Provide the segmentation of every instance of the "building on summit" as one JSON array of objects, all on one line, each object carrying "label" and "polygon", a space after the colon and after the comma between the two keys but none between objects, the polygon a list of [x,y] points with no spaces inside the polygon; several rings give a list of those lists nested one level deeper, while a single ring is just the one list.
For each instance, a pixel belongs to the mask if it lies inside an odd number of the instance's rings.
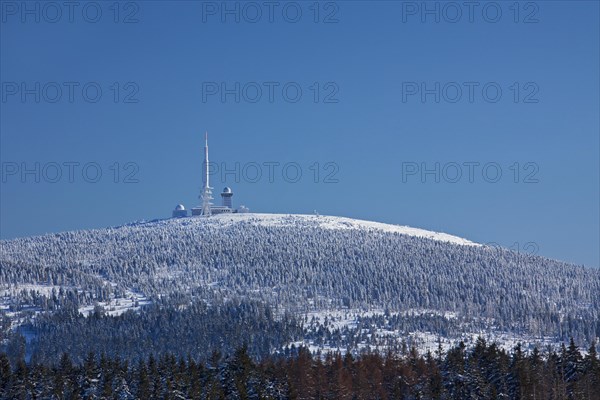
[{"label": "building on summit", "polygon": [[[222,205],[218,206],[213,205],[212,189],[209,183],[209,177],[208,142],[208,136],[206,132],[205,137],[204,160],[203,188],[200,196],[201,204],[191,209],[191,216],[207,216],[220,214],[237,213],[245,213],[250,212],[248,208],[242,205],[238,209],[234,209],[232,200],[233,192],[231,188],[225,187],[221,193]],[[172,217],[175,218],[187,217],[188,213],[183,204],[178,204],[172,213]]]},{"label": "building on summit", "polygon": [[173,211],[172,216],[173,218],[186,217],[187,215],[187,211],[183,205],[182,204],[178,204]]},{"label": "building on summit", "polygon": [[232,200],[233,192],[230,187],[225,187],[221,194],[222,202],[222,206],[211,206],[210,210],[211,214],[217,214],[237,212],[237,210],[234,210],[232,206]]}]

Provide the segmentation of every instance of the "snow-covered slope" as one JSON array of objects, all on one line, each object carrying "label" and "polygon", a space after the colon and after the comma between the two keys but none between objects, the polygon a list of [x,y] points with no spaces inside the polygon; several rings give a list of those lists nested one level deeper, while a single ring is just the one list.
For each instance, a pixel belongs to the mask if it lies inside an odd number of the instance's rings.
[{"label": "snow-covered slope", "polygon": [[[266,303],[281,311],[288,311],[301,315],[336,310],[355,310],[359,313],[385,309],[387,318],[369,317],[383,332],[416,329],[437,334],[499,330],[539,336],[574,336],[583,341],[599,336],[600,271],[507,250],[480,245],[451,235],[406,227],[339,217],[308,215],[248,214],[195,217],[134,223],[119,227],[45,235],[0,242],[0,298],[0,309],[57,308],[66,300],[88,314],[95,303],[114,308],[115,314],[127,308],[136,309],[141,302],[175,302],[179,305],[200,300],[210,302],[244,299]],[[428,310],[407,317],[408,310]]]},{"label": "snow-covered slope", "polygon": [[396,233],[404,235],[413,236],[463,245],[480,246],[478,244],[462,238],[444,233],[435,232],[411,227],[334,216],[291,214],[242,213],[240,214],[227,214],[215,215],[209,219],[209,223],[219,226],[223,226],[243,222],[248,222],[262,226],[289,226],[308,225],[326,229],[339,230],[357,229],[362,230],[376,230],[389,233]]}]

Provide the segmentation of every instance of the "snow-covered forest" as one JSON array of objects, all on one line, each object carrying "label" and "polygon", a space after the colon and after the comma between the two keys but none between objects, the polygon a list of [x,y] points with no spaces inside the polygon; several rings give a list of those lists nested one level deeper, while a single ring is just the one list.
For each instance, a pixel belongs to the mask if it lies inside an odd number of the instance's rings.
[{"label": "snow-covered forest", "polygon": [[[347,348],[350,338],[356,345],[377,339],[363,329],[395,332],[397,336],[416,330],[442,336],[476,332],[507,332],[524,337],[567,339],[572,336],[579,345],[587,345],[600,335],[600,270],[477,244],[450,235],[334,217],[248,214],[201,218],[185,218],[136,223],[116,228],[69,232],[0,242],[0,304],[5,335],[17,325],[36,324],[41,331],[42,313],[53,314],[65,309],[91,314],[95,307],[112,316],[129,310],[139,311],[142,304],[157,304],[181,309],[201,302],[209,305],[241,300],[269,306],[277,317],[289,312],[305,323],[306,335],[313,344],[329,337],[331,348]],[[364,313],[362,325],[340,326],[322,333],[303,316],[333,310],[357,310]],[[35,314],[38,322],[30,321]]]}]

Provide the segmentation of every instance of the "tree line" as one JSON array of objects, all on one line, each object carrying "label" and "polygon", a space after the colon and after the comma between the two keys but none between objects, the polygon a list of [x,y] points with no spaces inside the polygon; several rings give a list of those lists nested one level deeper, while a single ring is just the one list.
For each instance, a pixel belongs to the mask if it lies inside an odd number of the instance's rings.
[{"label": "tree line", "polygon": [[243,345],[226,356],[214,350],[206,360],[164,354],[158,358],[153,355],[132,363],[121,358],[89,353],[81,363],[75,363],[67,351],[55,362],[28,364],[21,358],[12,364],[5,353],[0,353],[0,399],[276,399],[575,399],[600,399],[600,364],[595,343],[582,353],[573,340],[557,349],[534,350],[526,354],[519,343],[511,352],[479,338],[473,348],[467,348],[462,342],[446,352],[440,350],[422,354],[414,347],[402,353],[390,352],[383,354],[372,352],[354,356],[350,353],[313,354],[305,347],[291,347],[283,354],[275,354],[257,359],[249,354],[247,346]]},{"label": "tree line", "polygon": [[44,364],[50,362],[65,349],[69,349],[69,355],[75,363],[81,363],[89,351],[133,362],[147,358],[152,354],[172,354],[177,357],[189,355],[197,359],[206,359],[214,347],[225,353],[230,353],[246,342],[250,356],[257,358],[281,349],[288,343],[300,340],[303,336],[303,330],[296,318],[288,314],[276,315],[268,305],[256,302],[232,300],[227,302],[208,304],[198,301],[186,304],[179,304],[169,297],[162,303],[152,304],[136,312],[130,311],[114,316],[109,316],[102,307],[96,307],[90,315],[85,317],[72,305],[66,305],[57,312],[40,314],[15,330],[7,326],[7,333],[0,336],[0,350],[5,352],[12,363],[21,358],[25,358],[27,362]]}]

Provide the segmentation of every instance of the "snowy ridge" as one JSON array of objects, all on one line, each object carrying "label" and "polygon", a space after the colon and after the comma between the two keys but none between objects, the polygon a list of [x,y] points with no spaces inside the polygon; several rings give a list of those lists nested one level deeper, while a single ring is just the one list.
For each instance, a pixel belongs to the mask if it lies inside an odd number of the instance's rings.
[{"label": "snowy ridge", "polygon": [[250,223],[259,226],[277,227],[302,225],[333,230],[349,230],[353,229],[370,231],[368,230],[374,230],[389,233],[395,233],[403,235],[412,236],[451,243],[459,245],[474,246],[481,246],[480,244],[449,234],[405,226],[370,221],[354,219],[345,217],[298,214],[241,213],[239,214],[223,214],[213,216],[207,219],[199,218],[188,218],[177,220],[183,223],[205,223],[218,227],[228,226],[238,223]]}]

